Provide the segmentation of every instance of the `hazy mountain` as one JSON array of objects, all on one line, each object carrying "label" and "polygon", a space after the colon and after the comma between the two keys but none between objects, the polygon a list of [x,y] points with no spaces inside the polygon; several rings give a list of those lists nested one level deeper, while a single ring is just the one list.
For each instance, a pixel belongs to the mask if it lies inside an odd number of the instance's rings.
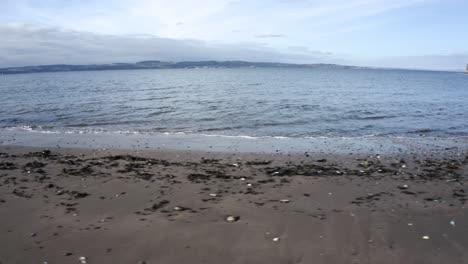
[{"label": "hazy mountain", "polygon": [[352,66],[345,66],[333,64],[300,64],[278,63],[257,62],[235,61],[189,61],[175,62],[155,61],[143,61],[135,63],[122,63],[104,64],[82,65],[66,65],[64,64],[54,65],[27,66],[23,67],[0,68],[0,74],[38,73],[41,72],[58,72],[81,71],[119,70],[148,69],[172,69],[195,68],[237,68],[248,67],[271,68],[359,68]]}]

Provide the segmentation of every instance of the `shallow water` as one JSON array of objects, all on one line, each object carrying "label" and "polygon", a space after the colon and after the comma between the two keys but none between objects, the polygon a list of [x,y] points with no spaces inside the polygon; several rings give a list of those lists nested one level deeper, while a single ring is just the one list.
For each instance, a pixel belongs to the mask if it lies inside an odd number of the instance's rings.
[{"label": "shallow water", "polygon": [[246,68],[242,69],[193,69],[80,72],[28,74],[0,76],[0,92],[2,96],[0,107],[0,129],[5,130],[18,130],[69,133],[184,133],[200,135],[246,136],[257,137],[460,137],[468,135],[468,75],[462,73],[395,70],[347,69],[278,69]]}]

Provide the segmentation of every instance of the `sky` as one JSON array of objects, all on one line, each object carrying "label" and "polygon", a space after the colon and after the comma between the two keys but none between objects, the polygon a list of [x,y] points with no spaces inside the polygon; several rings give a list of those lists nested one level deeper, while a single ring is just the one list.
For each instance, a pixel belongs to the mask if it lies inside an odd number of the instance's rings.
[{"label": "sky", "polygon": [[332,63],[363,66],[447,70],[463,70],[468,62],[468,0],[462,0],[142,0],[0,0],[0,67],[52,64],[78,64],[132,62],[143,60],[238,60],[297,63]]}]

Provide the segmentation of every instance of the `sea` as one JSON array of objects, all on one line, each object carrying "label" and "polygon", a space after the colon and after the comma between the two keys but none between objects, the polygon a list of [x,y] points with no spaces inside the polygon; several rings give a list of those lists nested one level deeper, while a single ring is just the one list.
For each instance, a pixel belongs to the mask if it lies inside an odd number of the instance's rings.
[{"label": "sea", "polygon": [[202,68],[198,69],[172,69],[40,73],[0,76],[0,133],[79,135],[139,135],[145,137],[167,135],[176,135],[178,140],[185,138],[204,138],[313,139],[373,138],[378,139],[458,139],[468,137],[468,75],[460,72],[445,72],[385,69],[340,68]]}]

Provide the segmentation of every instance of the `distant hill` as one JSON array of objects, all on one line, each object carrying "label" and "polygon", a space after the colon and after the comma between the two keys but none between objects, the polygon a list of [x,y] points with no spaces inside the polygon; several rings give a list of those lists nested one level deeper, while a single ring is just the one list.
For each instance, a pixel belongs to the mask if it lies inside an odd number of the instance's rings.
[{"label": "distant hill", "polygon": [[64,64],[54,65],[27,66],[23,67],[0,68],[0,74],[40,73],[41,72],[59,72],[82,71],[122,70],[153,69],[172,69],[195,68],[243,68],[247,67],[270,68],[358,68],[360,67],[338,65],[334,64],[300,64],[278,63],[257,62],[235,61],[190,61],[174,62],[158,61],[143,61],[135,63],[122,63],[104,64],[82,65],[68,65]]}]

